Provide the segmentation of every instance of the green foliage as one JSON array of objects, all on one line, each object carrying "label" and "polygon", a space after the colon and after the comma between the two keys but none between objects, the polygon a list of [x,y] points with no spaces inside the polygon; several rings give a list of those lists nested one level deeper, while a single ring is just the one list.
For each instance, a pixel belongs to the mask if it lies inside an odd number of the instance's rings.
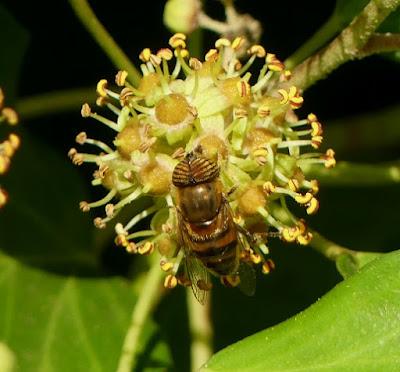
[{"label": "green foliage", "polygon": [[400,362],[398,347],[400,340],[400,328],[398,318],[400,310],[400,275],[398,270],[400,263],[400,251],[396,251],[372,262],[358,273],[337,286],[308,309],[285,322],[236,343],[216,354],[201,371],[271,371],[314,370],[335,371],[339,370],[388,371],[396,370]]},{"label": "green foliage", "polygon": [[7,101],[10,105],[15,98],[17,91],[19,73],[28,44],[29,38],[28,34],[4,7],[0,3],[0,46],[1,50],[0,67],[0,87],[6,88]]}]

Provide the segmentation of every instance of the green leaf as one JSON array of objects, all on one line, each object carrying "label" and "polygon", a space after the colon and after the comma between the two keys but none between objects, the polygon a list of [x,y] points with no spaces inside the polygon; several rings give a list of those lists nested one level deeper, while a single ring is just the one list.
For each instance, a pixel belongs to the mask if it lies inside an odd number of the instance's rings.
[{"label": "green leaf", "polygon": [[60,268],[64,270],[70,265],[97,266],[97,260],[92,243],[93,225],[88,215],[83,214],[78,207],[79,201],[85,198],[85,187],[76,168],[69,162],[67,157],[57,153],[48,146],[30,136],[27,132],[21,133],[22,143],[13,160],[10,173],[4,179],[4,183],[9,195],[9,201],[0,213],[0,225],[2,229],[0,236],[0,248],[9,254],[25,262],[47,268]]},{"label": "green leaf", "polygon": [[[48,372],[55,371],[116,371],[124,337],[130,321],[130,314],[135,302],[135,296],[127,283],[119,278],[106,277],[88,278],[50,274],[38,269],[28,267],[11,258],[0,255],[0,336],[15,353],[18,369],[25,372],[36,371]],[[143,349],[141,358],[146,362],[142,365],[151,368],[160,367],[167,368],[170,364],[169,352],[154,323],[148,322],[142,340]]]},{"label": "green leaf", "polygon": [[29,39],[28,33],[2,5],[0,5],[0,42],[2,53],[1,51],[0,66],[0,87],[4,88],[7,101],[7,105],[11,105],[13,99],[15,99],[17,90],[19,73],[23,62],[23,58],[25,54]]},{"label": "green leaf", "polygon": [[276,326],[258,333],[230,346],[213,356],[207,364],[203,367],[202,371],[348,371],[396,371],[400,363],[400,324],[399,320],[400,306],[400,250],[385,255],[367,265],[358,273],[338,285],[307,310]]}]

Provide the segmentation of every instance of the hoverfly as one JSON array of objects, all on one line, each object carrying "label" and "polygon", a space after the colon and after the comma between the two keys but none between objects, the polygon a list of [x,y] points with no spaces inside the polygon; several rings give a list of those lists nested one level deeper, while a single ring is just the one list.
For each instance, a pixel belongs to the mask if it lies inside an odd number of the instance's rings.
[{"label": "hoverfly", "polygon": [[184,159],[177,164],[173,172],[172,181],[177,190],[176,197],[176,208],[178,220],[180,246],[184,249],[184,276],[189,281],[195,296],[200,303],[204,304],[207,293],[211,288],[210,273],[221,278],[223,282],[231,283],[228,279],[239,281],[238,287],[247,295],[253,295],[255,291],[255,273],[252,267],[239,259],[244,250],[243,239],[245,239],[246,231],[234,222],[232,210],[222,190],[222,184],[219,178],[220,167],[213,161],[201,155],[201,148],[199,147],[187,154]]}]

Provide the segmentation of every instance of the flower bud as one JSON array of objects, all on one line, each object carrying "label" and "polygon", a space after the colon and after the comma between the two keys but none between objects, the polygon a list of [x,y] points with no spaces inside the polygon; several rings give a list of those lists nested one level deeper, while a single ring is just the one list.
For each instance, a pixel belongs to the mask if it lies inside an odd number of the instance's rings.
[{"label": "flower bud", "polygon": [[164,10],[164,23],[171,31],[175,32],[190,33],[194,31],[198,26],[198,16],[201,10],[201,4],[199,0],[167,0]]}]

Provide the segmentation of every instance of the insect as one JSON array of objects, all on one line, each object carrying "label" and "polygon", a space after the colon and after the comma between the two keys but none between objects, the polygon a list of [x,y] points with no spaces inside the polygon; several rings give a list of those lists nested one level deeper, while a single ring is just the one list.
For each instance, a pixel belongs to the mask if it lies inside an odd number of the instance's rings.
[{"label": "insect", "polygon": [[243,251],[243,234],[239,233],[239,226],[234,222],[232,210],[222,190],[222,184],[219,178],[220,167],[213,161],[201,155],[201,148],[197,148],[188,154],[177,164],[173,172],[172,181],[177,190],[176,197],[176,206],[178,221],[180,243],[184,250],[184,276],[188,278],[194,294],[200,303],[204,303],[208,292],[211,288],[210,273],[222,279],[240,280],[239,287],[245,294],[253,295],[255,290],[255,274],[252,267],[240,261],[240,257]]}]

